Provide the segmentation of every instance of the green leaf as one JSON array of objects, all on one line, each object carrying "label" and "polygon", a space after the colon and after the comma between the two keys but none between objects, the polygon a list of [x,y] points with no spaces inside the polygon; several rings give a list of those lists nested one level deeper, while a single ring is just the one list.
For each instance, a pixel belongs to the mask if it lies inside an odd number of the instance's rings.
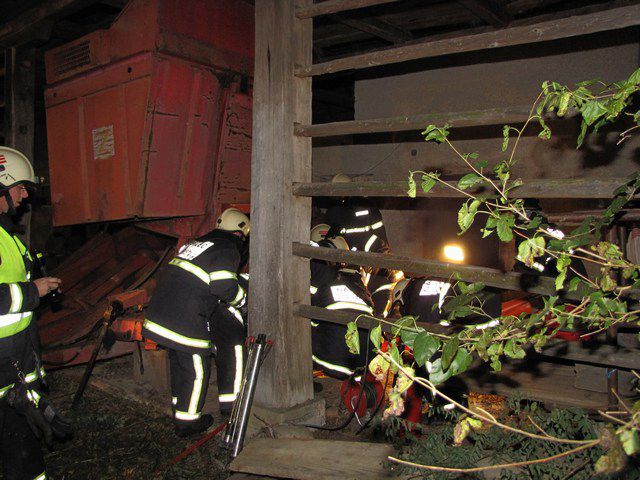
[{"label": "green leaf", "polygon": [[565,269],[561,271],[560,271],[558,275],[555,279],[555,287],[556,291],[558,291],[562,289],[565,281],[566,279],[567,270]]},{"label": "green leaf", "polygon": [[510,220],[506,215],[502,215],[499,219],[497,223],[497,232],[499,237],[501,241],[506,242],[510,242],[513,238],[513,233],[511,228],[509,224]]},{"label": "green leaf", "polygon": [[459,180],[457,185],[460,189],[464,190],[473,186],[483,181],[482,177],[481,177],[475,173],[470,173],[465,175]]},{"label": "green leaf", "polygon": [[358,331],[356,322],[354,321],[347,324],[347,331],[345,337],[346,343],[349,349],[349,352],[356,355],[360,353],[360,347]]},{"label": "green leaf", "polygon": [[517,359],[521,359],[525,357],[525,352],[523,348],[519,345],[515,339],[509,339],[506,343],[504,349],[504,353],[507,357]]},{"label": "green leaf", "polygon": [[581,130],[579,135],[577,139],[577,148],[579,148],[582,144],[586,135],[587,131],[588,125],[585,121],[581,122]]},{"label": "green leaf", "polygon": [[502,151],[504,152],[507,150],[509,142],[509,134],[510,128],[508,125],[504,125],[506,126],[503,126],[503,136]]},{"label": "green leaf", "polygon": [[447,341],[443,348],[442,353],[442,368],[446,371],[457,353],[459,345],[459,339],[456,335]]},{"label": "green leaf", "polygon": [[624,430],[619,434],[619,439],[621,443],[626,454],[630,456],[640,451],[640,443],[638,435],[638,431],[634,429]]},{"label": "green leaf", "polygon": [[588,125],[592,125],[595,121],[603,115],[607,113],[606,107],[600,102],[596,100],[592,100],[586,102],[580,109],[584,122]]},{"label": "green leaf", "polygon": [[403,330],[408,328],[413,330],[416,326],[416,317],[410,316],[405,316],[395,321],[395,322],[392,328],[392,332],[391,332],[394,337],[399,336]]},{"label": "green leaf", "polygon": [[636,85],[640,84],[640,68],[639,68],[633,72],[627,80],[626,83],[629,84]]},{"label": "green leaf", "polygon": [[502,365],[502,364],[498,357],[494,357],[491,361],[490,365],[493,370],[497,372],[501,371]]},{"label": "green leaf", "polygon": [[467,370],[473,360],[473,356],[464,348],[459,348],[456,354],[451,363],[450,369],[449,370],[452,375],[457,375]]},{"label": "green leaf", "polygon": [[568,291],[572,292],[577,290],[579,283],[580,285],[581,280],[579,277],[575,277],[569,282]]},{"label": "green leaf", "polygon": [[381,325],[377,326],[371,330],[370,334],[370,338],[371,342],[377,350],[378,349],[379,349],[381,345]]},{"label": "green leaf", "polygon": [[[397,346],[394,341],[389,351],[389,354],[392,359],[400,365],[403,365],[403,363]],[[391,363],[391,367],[394,373],[398,371],[398,367],[392,361]]]},{"label": "green leaf", "polygon": [[420,366],[424,366],[429,359],[433,356],[440,346],[440,341],[432,335],[426,332],[422,332],[415,338],[413,346],[413,353],[415,362]]},{"label": "green leaf", "polygon": [[466,203],[462,204],[458,213],[458,223],[460,230],[460,234],[461,234],[468,230],[471,225],[472,225],[479,206],[481,203],[479,199],[475,199],[470,203]]},{"label": "green leaf", "polygon": [[416,183],[413,177],[413,174],[410,174],[408,181],[409,188],[407,192],[407,195],[412,198],[416,198]]},{"label": "green leaf", "polygon": [[436,185],[439,174],[427,174],[422,176],[422,180],[421,187],[424,192],[427,193]]},{"label": "green leaf", "polygon": [[560,96],[558,103],[557,116],[559,117],[563,117],[566,113],[569,106],[569,102],[571,98],[572,93],[568,91],[564,91]]},{"label": "green leaf", "polygon": [[442,127],[438,127],[434,125],[430,125],[421,133],[425,136],[425,141],[429,141],[433,140],[439,143],[443,143],[446,139],[449,134],[448,130],[450,126],[449,124],[446,124]]},{"label": "green leaf", "polygon": [[436,386],[443,383],[451,377],[451,372],[443,369],[442,363],[442,359],[438,359],[433,362],[429,374],[429,381]]},{"label": "green leaf", "polygon": [[607,274],[603,274],[601,278],[600,279],[599,285],[602,290],[606,292],[613,291],[617,286],[617,281]]}]

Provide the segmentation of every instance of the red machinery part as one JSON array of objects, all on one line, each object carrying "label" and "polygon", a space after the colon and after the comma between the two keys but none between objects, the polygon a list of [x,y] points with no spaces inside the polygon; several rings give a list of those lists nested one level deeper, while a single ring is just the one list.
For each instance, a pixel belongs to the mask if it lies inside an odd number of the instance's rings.
[{"label": "red machinery part", "polygon": [[[45,59],[48,85],[45,95],[54,226],[124,219],[152,219],[160,231],[180,237],[198,236],[210,230],[222,203],[247,203],[250,189],[251,96],[238,93],[243,80],[251,76],[253,67],[253,7],[247,2],[228,0],[205,2],[198,0],[132,0],[108,30],[96,32],[47,52]],[[173,217],[162,227],[158,227],[162,217]]]}]

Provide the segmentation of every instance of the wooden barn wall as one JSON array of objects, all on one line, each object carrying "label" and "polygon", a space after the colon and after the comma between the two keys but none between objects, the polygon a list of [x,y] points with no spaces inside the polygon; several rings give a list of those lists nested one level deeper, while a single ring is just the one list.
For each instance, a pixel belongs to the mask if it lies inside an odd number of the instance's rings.
[{"label": "wooden barn wall", "polygon": [[[628,30],[551,43],[433,59],[423,65],[415,64],[397,65],[391,70],[361,74],[355,83],[355,120],[433,113],[467,111],[502,107],[530,105],[536,97],[544,80],[554,80],[567,85],[594,77],[609,82],[625,79],[640,64],[639,29]],[[438,170],[450,175],[463,173],[462,166],[445,146],[422,142],[418,133],[408,132],[386,136],[343,138],[340,143],[352,141],[352,145],[316,146],[313,150],[313,175],[315,181],[329,180],[334,172],[341,172],[367,179],[382,180],[403,180],[410,169]],[[617,132],[609,131],[589,136],[583,149],[575,150],[575,139],[579,130],[577,121],[564,120],[550,123],[554,135],[550,141],[539,140],[534,134],[523,138],[519,148],[517,174],[525,178],[623,177],[640,166],[640,138],[636,137],[620,147],[616,146]],[[437,259],[443,244],[453,239],[461,242],[471,254],[468,263],[490,266],[498,266],[497,245],[495,240],[481,240],[475,231],[456,239],[456,213],[459,201],[422,199],[383,209],[383,213],[394,252]],[[452,139],[461,152],[476,151],[491,163],[501,160],[502,125],[454,130]]]}]

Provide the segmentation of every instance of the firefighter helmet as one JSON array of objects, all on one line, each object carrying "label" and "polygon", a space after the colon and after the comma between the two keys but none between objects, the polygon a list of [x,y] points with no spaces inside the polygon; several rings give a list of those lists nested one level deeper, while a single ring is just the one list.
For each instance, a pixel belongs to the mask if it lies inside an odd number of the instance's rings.
[{"label": "firefighter helmet", "polygon": [[318,224],[312,228],[310,234],[310,238],[311,242],[318,244],[320,241],[324,240],[331,227],[327,224]]},{"label": "firefighter helmet", "polygon": [[342,173],[338,173],[332,178],[331,183],[335,184],[338,183],[351,183],[351,178],[347,175]]},{"label": "firefighter helmet", "polygon": [[216,228],[220,230],[232,232],[241,232],[246,238],[249,234],[250,230],[250,222],[248,217],[238,209],[234,208],[228,208],[222,212],[222,213],[217,220]]},{"label": "firefighter helmet", "polygon": [[398,302],[404,304],[403,294],[410,281],[411,280],[407,278],[405,278],[394,285],[392,294],[393,298],[393,302],[394,304]]},{"label": "firefighter helmet", "polygon": [[329,237],[325,239],[329,244],[331,248],[346,250],[350,250],[347,242],[342,236],[338,236],[336,237]]},{"label": "firefighter helmet", "polygon": [[37,182],[32,165],[24,154],[14,149],[8,147],[0,146],[0,190],[7,190],[16,185],[23,184],[35,186]]}]

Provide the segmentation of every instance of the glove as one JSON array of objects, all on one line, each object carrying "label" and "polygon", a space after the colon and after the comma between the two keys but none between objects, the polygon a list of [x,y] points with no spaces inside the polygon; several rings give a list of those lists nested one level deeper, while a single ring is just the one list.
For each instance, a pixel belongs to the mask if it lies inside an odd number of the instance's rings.
[{"label": "glove", "polygon": [[37,438],[44,441],[48,447],[52,447],[53,431],[49,423],[44,416],[44,411],[38,406],[43,397],[35,390],[27,388],[24,384],[14,386],[8,393],[6,397],[8,404],[14,408],[18,414],[25,416],[29,426]]}]

